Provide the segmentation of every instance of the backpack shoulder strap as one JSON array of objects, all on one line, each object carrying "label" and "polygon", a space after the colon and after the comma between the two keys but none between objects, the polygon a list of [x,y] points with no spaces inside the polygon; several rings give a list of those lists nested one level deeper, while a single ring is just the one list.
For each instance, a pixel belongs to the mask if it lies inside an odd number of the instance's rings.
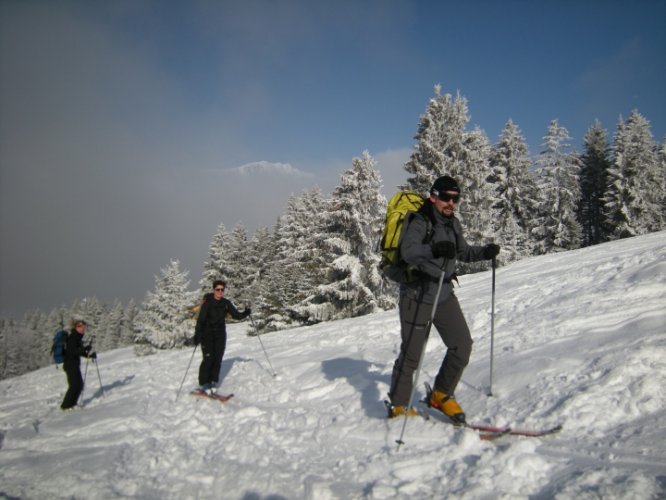
[{"label": "backpack shoulder strap", "polygon": [[427,227],[426,235],[423,241],[425,243],[430,241],[434,235],[435,217],[434,211],[432,204],[426,200],[425,201],[417,213],[425,220]]}]

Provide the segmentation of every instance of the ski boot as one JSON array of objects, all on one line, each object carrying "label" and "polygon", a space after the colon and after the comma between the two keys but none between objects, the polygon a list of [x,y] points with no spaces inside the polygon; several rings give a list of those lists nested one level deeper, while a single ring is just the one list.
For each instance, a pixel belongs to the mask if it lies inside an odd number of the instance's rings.
[{"label": "ski boot", "polygon": [[410,417],[415,416],[420,416],[419,412],[413,407],[409,408],[408,410],[406,406],[400,405],[396,406],[389,404],[391,403],[386,402],[386,405],[388,413],[388,419],[394,418],[400,416],[405,416],[405,414]]},{"label": "ski boot", "polygon": [[451,419],[455,424],[464,425],[466,422],[465,414],[453,395],[448,395],[442,391],[432,390],[431,391],[427,398],[428,405],[433,408],[437,409]]}]

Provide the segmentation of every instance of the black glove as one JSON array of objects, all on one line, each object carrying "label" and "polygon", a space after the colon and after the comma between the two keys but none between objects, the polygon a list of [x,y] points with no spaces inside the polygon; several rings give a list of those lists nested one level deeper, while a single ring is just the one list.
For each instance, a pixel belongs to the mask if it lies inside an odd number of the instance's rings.
[{"label": "black glove", "polygon": [[456,252],[455,243],[448,241],[439,241],[432,244],[432,250],[433,256],[437,258],[442,257],[447,259],[451,259],[456,256]]},{"label": "black glove", "polygon": [[91,344],[90,344],[83,346],[84,352],[87,355],[89,355],[90,352],[92,347]]},{"label": "black glove", "polygon": [[200,334],[196,333],[195,334],[193,338],[194,345],[197,346],[200,344],[201,339]]},{"label": "black glove", "polygon": [[245,311],[244,309],[243,316],[244,318],[248,317],[251,313],[251,308],[248,306],[246,306]]},{"label": "black glove", "polygon": [[96,360],[97,358],[97,356],[96,352],[91,352],[93,353],[90,353],[88,357],[91,359]]},{"label": "black glove", "polygon": [[496,257],[499,253],[500,249],[500,246],[496,244],[492,243],[489,244],[488,244],[484,247],[483,254],[485,259],[492,259]]}]

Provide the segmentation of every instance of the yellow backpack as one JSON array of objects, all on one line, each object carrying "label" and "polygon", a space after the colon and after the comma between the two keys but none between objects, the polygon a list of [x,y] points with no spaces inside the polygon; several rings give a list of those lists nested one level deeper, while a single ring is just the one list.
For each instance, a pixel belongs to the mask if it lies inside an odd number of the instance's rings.
[{"label": "yellow backpack", "polygon": [[[405,283],[413,280],[412,269],[408,264],[401,259],[399,249],[407,219],[412,215],[419,212],[425,201],[421,195],[412,191],[398,191],[390,200],[387,207],[386,217],[382,237],[379,243],[379,250],[383,256],[379,266],[382,273],[388,278],[399,283]],[[427,216],[426,219],[430,225]]]}]

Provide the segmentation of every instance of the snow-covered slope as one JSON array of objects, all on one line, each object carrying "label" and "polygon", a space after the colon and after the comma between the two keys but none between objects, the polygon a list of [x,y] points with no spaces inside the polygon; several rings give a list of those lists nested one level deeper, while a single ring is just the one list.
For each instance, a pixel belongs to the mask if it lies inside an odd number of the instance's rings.
[{"label": "snow-covered slope", "polygon": [[[0,497],[33,499],[70,498],[228,498],[232,499],[325,498],[665,498],[666,482],[666,232],[580,250],[524,260],[497,271],[493,397],[488,397],[489,371],[491,273],[462,277],[458,293],[475,338],[474,353],[457,394],[471,421],[532,428],[563,424],[560,434],[538,439],[507,436],[493,442],[481,441],[474,431],[457,429],[438,420],[409,419],[401,449],[396,445],[404,420],[386,420],[383,405],[398,344],[398,317],[395,311],[266,335],[262,339],[278,377],[273,377],[258,339],[244,335],[247,324],[232,325],[220,390],[236,393],[228,405],[192,398],[186,391],[195,385],[200,353],[196,352],[182,395],[174,399],[193,352],[190,348],[137,359],[130,348],[101,354],[98,364],[104,395],[94,365],[89,368],[81,409],[65,413],[58,409],[65,387],[64,375],[52,367],[0,382]],[[429,342],[421,381],[432,381],[445,349],[435,333]]]}]

